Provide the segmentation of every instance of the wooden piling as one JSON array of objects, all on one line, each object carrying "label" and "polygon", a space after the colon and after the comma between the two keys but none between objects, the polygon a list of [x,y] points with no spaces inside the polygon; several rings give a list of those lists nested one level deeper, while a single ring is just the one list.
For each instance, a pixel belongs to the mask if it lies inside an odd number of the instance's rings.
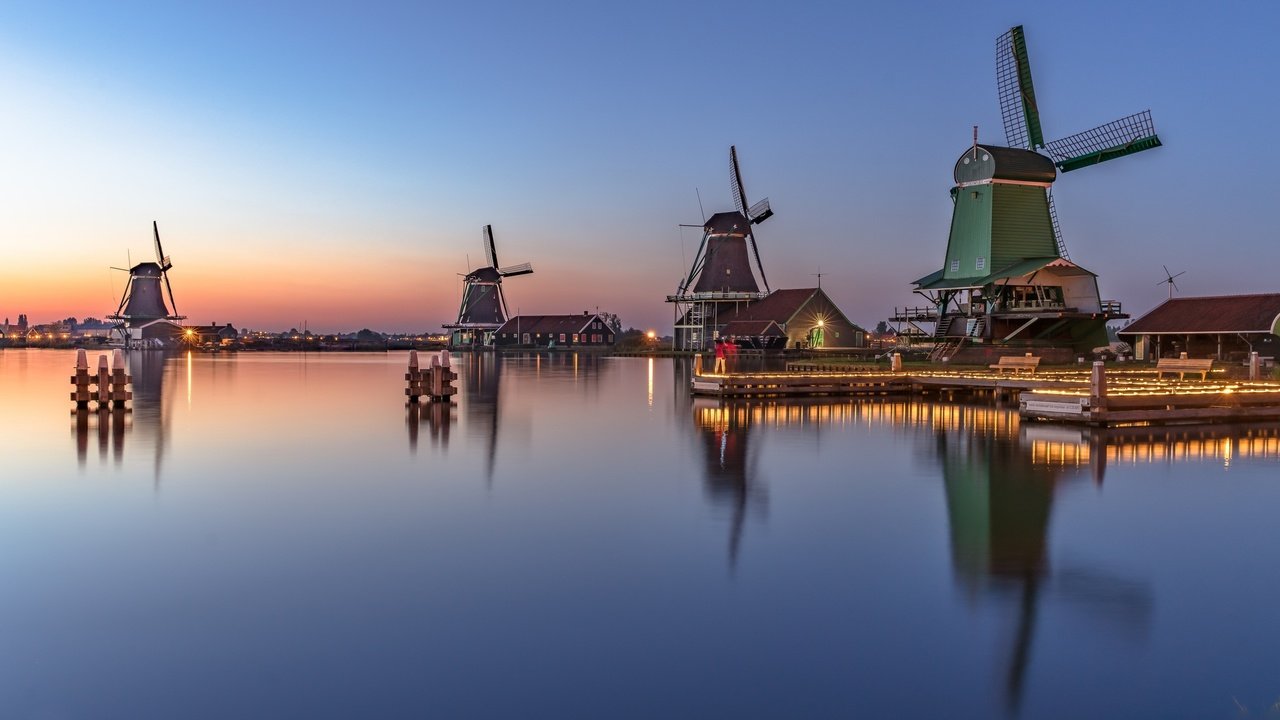
[{"label": "wooden piling", "polygon": [[1258,352],[1252,351],[1249,357],[1249,380],[1256,381],[1261,379],[1261,375],[1260,358]]},{"label": "wooden piling", "polygon": [[132,394],[129,388],[132,378],[126,374],[124,356],[121,350],[117,349],[113,351],[112,364],[112,370],[109,393],[112,408],[125,408],[127,401],[132,399]]},{"label": "wooden piling", "polygon": [[1101,361],[1095,361],[1092,366],[1090,385],[1090,404],[1091,410],[1095,412],[1105,410],[1107,393],[1107,389],[1105,369],[1105,364]]}]

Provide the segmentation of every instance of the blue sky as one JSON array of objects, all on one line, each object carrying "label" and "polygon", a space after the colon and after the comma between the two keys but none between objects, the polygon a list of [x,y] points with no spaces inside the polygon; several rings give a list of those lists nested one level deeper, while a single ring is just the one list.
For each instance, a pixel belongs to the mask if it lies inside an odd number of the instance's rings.
[{"label": "blue sky", "polygon": [[449,319],[457,306],[457,273],[480,261],[480,226],[494,224],[503,263],[532,260],[537,272],[508,284],[509,302],[525,312],[615,311],[628,326],[669,328],[671,309],[663,304],[699,239],[677,223],[699,221],[696,187],[708,212],[730,208],[726,150],[737,144],[751,199],[769,196],[777,215],[759,228],[760,249],[773,287],[811,286],[815,272],[854,321],[870,325],[912,300],[909,281],[941,266],[950,214],[950,169],[978,124],[983,141],[1002,142],[994,78],[994,39],[1013,24],[1025,25],[1046,135],[1055,139],[1149,107],[1166,147],[1060,177],[1054,192],[1071,258],[1100,274],[1102,293],[1140,314],[1163,298],[1161,265],[1188,272],[1178,281],[1185,294],[1277,291],[1273,176],[1280,154],[1267,134],[1277,109],[1279,6],[1265,2],[1232,4],[996,3],[848,4],[767,3],[533,4],[219,4],[47,3],[0,9],[0,85],[8,110],[0,125],[8,159],[0,173],[0,233],[13,261],[0,268],[0,315],[79,316],[113,310],[123,280],[105,268],[150,253],[149,223],[160,220],[180,309],[194,319],[260,327],[430,329]]}]

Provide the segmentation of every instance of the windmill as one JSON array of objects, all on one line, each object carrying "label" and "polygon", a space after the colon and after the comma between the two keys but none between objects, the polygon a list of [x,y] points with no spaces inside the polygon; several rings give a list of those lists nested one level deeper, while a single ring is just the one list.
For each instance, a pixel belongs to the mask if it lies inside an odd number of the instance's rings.
[{"label": "windmill", "polygon": [[[1064,173],[1160,146],[1161,142],[1155,131],[1150,111],[1146,110],[1061,139],[1045,142],[1033,85],[1028,53],[1022,26],[1016,26],[998,38],[996,45],[996,70],[1000,109],[1008,147],[1041,152],[1049,156],[1058,170]],[[1046,196],[1058,251],[1063,258],[1069,258],[1062,237],[1051,192],[1046,188]]]},{"label": "windmill", "polygon": [[1127,317],[1117,302],[1101,300],[1095,274],[1069,260],[1050,188],[1058,175],[1160,146],[1149,110],[1058,140],[1045,142],[1022,28],[1018,25],[997,39],[997,87],[1007,146],[979,143],[975,127],[973,142],[956,161],[953,173],[953,216],[943,268],[914,282],[916,292],[929,300],[931,307],[903,309],[892,318],[895,323],[934,322],[935,356],[955,357],[967,343],[1003,346],[1022,351],[1027,346],[1068,348],[1079,353],[1107,343],[1106,322]]},{"label": "windmill", "polygon": [[456,322],[442,326],[453,331],[451,335],[451,347],[471,347],[489,344],[490,335],[506,322],[508,315],[501,284],[504,278],[534,273],[530,263],[523,263],[504,267],[499,265],[494,237],[491,225],[484,225],[482,232],[484,248],[488,265],[469,272],[464,276],[463,295]]},{"label": "windmill", "polygon": [[[153,228],[156,262],[141,262],[129,268],[129,278],[119,305],[115,313],[107,317],[118,322],[116,328],[122,336],[126,346],[151,342],[163,345],[181,331],[176,322],[186,318],[177,314],[170,281],[166,273],[173,267],[170,257],[164,254],[158,230],[158,224],[153,220]],[[165,300],[165,293],[169,296],[167,306]]]},{"label": "windmill", "polygon": [[730,147],[730,187],[736,210],[716,213],[702,224],[703,237],[688,273],[678,281],[677,292],[666,299],[675,305],[676,322],[675,343],[682,350],[698,350],[712,338],[720,311],[759,299],[769,293],[769,287],[760,258],[754,227],[774,215],[767,198],[751,204],[748,200],[735,146]]},{"label": "windmill", "polygon": [[1173,293],[1178,290],[1175,279],[1187,273],[1183,271],[1176,274],[1171,274],[1167,267],[1168,266],[1161,265],[1166,275],[1166,279],[1159,282],[1155,285],[1168,285],[1169,299],[1172,299]]}]

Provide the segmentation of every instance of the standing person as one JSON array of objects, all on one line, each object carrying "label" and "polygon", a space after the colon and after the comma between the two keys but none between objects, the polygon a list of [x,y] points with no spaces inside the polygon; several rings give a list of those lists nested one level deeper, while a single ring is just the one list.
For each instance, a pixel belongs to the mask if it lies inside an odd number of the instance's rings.
[{"label": "standing person", "polygon": [[718,374],[723,374],[726,370],[726,355],[725,344],[721,339],[716,338],[714,347],[715,361],[713,373]]}]

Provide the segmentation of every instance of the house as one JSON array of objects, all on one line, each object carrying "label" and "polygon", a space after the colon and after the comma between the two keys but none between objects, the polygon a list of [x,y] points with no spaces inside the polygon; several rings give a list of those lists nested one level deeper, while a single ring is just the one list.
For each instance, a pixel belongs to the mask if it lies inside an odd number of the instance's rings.
[{"label": "house", "polygon": [[866,331],[850,321],[821,288],[777,289],[763,298],[737,309],[721,314],[716,323],[720,337],[735,337],[739,345],[763,349],[788,347],[813,349],[858,348],[866,346]]},{"label": "house", "polygon": [[500,347],[609,347],[615,343],[615,334],[599,314],[584,313],[580,315],[532,315],[511,317],[493,333],[493,346]]},{"label": "house", "polygon": [[1136,359],[1145,360],[1179,356],[1184,351],[1190,358],[1215,358],[1221,360],[1239,360],[1256,351],[1263,357],[1275,357],[1280,349],[1280,293],[1171,298],[1120,330],[1117,336],[1133,345]]},{"label": "house", "polygon": [[202,345],[228,345],[234,343],[238,337],[238,331],[229,323],[222,325],[213,323],[205,326],[190,326],[183,329],[184,340],[190,343]]}]

